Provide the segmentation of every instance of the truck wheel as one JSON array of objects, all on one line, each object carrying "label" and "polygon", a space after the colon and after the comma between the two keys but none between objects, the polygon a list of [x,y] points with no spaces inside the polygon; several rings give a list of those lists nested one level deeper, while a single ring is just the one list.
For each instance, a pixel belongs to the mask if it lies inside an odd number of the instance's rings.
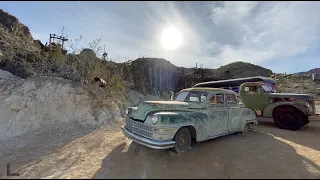
[{"label": "truck wheel", "polygon": [[297,130],[304,125],[305,125],[305,118],[303,114],[296,110],[292,108],[281,108],[276,111],[273,118],[276,125],[277,126],[282,129],[293,130],[293,131]]},{"label": "truck wheel", "polygon": [[174,140],[176,143],[172,150],[177,153],[177,154],[182,153],[186,151],[190,148],[191,144],[191,134],[188,128],[184,127],[180,129],[179,129],[174,138]]},{"label": "truck wheel", "polygon": [[307,116],[304,115],[304,121],[303,125],[307,125],[310,121],[309,121]]}]

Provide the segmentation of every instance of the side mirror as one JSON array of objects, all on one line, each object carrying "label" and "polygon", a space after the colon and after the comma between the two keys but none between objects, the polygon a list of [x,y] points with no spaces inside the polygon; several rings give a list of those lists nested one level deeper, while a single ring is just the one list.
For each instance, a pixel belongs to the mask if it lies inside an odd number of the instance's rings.
[{"label": "side mirror", "polygon": [[173,101],[174,99],[174,92],[172,91],[170,91],[170,100]]}]

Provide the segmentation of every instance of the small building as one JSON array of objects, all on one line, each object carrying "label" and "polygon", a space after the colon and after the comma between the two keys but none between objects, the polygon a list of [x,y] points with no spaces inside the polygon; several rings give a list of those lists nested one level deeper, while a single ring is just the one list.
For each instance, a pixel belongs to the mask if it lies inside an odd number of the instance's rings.
[{"label": "small building", "polygon": [[318,73],[313,73],[312,76],[312,80],[315,81],[320,81],[320,74]]}]

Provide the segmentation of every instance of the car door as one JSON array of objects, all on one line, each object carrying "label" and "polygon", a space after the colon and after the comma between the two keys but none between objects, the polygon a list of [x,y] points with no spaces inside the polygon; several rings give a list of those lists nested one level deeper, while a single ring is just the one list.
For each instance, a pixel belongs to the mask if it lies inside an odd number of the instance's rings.
[{"label": "car door", "polygon": [[229,116],[228,121],[228,131],[229,133],[236,132],[242,129],[242,119],[241,119],[243,108],[244,106],[240,104],[243,102],[238,102],[235,94],[227,93],[226,94],[226,103],[228,111]]},{"label": "car door", "polygon": [[193,120],[189,122],[193,124],[197,132],[197,141],[200,141],[208,139],[208,132],[210,132],[210,122],[208,118],[206,118],[206,112],[204,112],[206,109],[206,104],[207,98],[209,93],[205,92],[197,91],[190,91],[184,100],[184,101],[189,103],[189,105],[187,109],[189,114],[197,114],[196,118],[193,118]]},{"label": "car door", "polygon": [[208,117],[210,124],[210,130],[207,134],[211,137],[213,137],[228,133],[228,109],[226,108],[224,94],[222,93],[212,93],[208,100],[205,111]]},{"label": "car door", "polygon": [[249,85],[244,88],[244,91],[241,96],[247,108],[253,109],[264,109],[265,106],[269,104],[268,95],[267,97],[259,85]]}]

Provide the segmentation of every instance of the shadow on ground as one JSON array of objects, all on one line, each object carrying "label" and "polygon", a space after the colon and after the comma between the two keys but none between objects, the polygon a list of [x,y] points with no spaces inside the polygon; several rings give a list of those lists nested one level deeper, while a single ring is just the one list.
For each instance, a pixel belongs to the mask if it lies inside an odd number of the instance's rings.
[{"label": "shadow on ground", "polygon": [[140,146],[132,142],[127,150],[126,143],[123,143],[112,150],[105,158],[102,163],[101,167],[92,178],[150,178],[244,178],[320,178],[319,173],[319,166],[313,162],[298,154],[292,146],[274,138],[273,136],[260,132],[250,132],[249,134],[243,135],[232,135],[200,143],[193,145],[192,149],[181,155],[173,155],[166,150],[154,150]]},{"label": "shadow on ground", "polygon": [[320,137],[320,120],[312,121],[308,124],[307,125],[300,128],[299,130],[295,131],[279,129],[274,123],[272,119],[267,118],[259,119],[259,124],[255,128],[255,129],[267,131],[275,136],[277,136],[287,140],[291,141],[300,145],[308,147],[315,150],[320,151],[320,143],[316,141],[315,142],[315,137]]},{"label": "shadow on ground", "polygon": [[[96,128],[88,128],[78,125],[72,125],[60,123],[62,128],[50,127],[47,129],[43,128],[39,128],[26,133],[20,136],[15,137],[10,139],[6,141],[0,141],[0,178],[9,178],[7,175],[7,163],[11,164],[10,165],[11,172],[15,171],[21,167],[29,163],[38,161],[42,158],[55,152],[62,148],[66,145],[77,139],[87,135],[94,131]],[[75,130],[71,132],[72,129],[76,129]]]}]

